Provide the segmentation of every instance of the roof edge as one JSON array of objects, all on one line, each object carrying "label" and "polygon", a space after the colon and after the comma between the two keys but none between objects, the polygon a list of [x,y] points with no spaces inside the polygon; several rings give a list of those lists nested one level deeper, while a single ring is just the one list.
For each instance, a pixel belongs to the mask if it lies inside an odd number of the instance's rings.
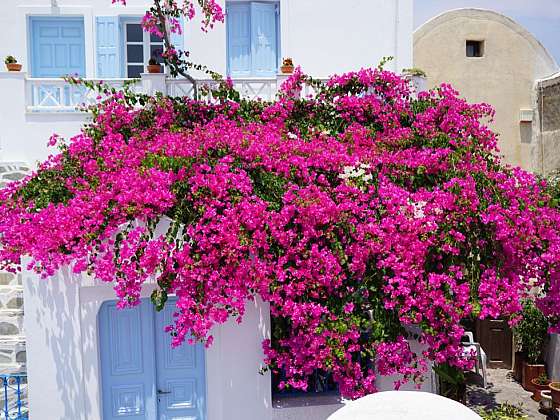
[{"label": "roof edge", "polygon": [[425,36],[439,25],[450,20],[461,17],[483,17],[500,23],[508,27],[523,37],[532,45],[535,50],[540,50],[544,59],[548,61],[551,66],[557,71],[559,67],[555,59],[546,48],[536,37],[520,24],[511,18],[501,13],[492,10],[481,8],[458,8],[443,12],[433,17],[417,28],[413,34],[414,44]]}]

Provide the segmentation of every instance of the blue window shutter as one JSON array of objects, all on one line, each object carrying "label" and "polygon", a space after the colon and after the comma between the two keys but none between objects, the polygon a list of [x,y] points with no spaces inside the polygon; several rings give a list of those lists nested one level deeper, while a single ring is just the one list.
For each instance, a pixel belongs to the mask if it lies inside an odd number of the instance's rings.
[{"label": "blue window shutter", "polygon": [[97,72],[96,76],[102,78],[116,78],[120,77],[119,44],[119,33],[118,17],[96,17],[96,44]]},{"label": "blue window shutter", "polygon": [[252,72],[254,76],[274,76],[277,72],[277,52],[276,3],[251,3],[251,28]]},{"label": "blue window shutter", "polygon": [[171,44],[173,44],[175,48],[175,50],[180,50],[180,51],[184,50],[184,39],[185,23],[183,18],[180,18],[179,21],[181,28],[182,32],[181,34],[175,33],[171,33],[170,36],[170,40]]},{"label": "blue window shutter", "polygon": [[85,77],[85,49],[84,22],[82,18],[57,17],[30,17],[30,25],[31,73],[33,77],[42,77],[55,78],[71,74],[77,74]]},{"label": "blue window shutter", "polygon": [[227,35],[228,57],[228,68],[230,76],[247,76],[251,75],[251,28],[250,9],[248,4],[237,4],[233,3],[227,5]]}]

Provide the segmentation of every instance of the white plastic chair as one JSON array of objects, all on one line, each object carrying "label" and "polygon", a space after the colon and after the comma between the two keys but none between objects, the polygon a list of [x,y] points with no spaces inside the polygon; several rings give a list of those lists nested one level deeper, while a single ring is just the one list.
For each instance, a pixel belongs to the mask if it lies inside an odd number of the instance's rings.
[{"label": "white plastic chair", "polygon": [[469,341],[462,341],[464,347],[463,351],[463,355],[467,356],[472,354],[473,350],[476,357],[475,369],[477,374],[482,370],[483,385],[485,389],[487,386],[487,379],[486,370],[487,360],[487,356],[480,344],[474,341],[474,337],[473,332],[465,331],[464,334],[463,339],[466,337]]}]

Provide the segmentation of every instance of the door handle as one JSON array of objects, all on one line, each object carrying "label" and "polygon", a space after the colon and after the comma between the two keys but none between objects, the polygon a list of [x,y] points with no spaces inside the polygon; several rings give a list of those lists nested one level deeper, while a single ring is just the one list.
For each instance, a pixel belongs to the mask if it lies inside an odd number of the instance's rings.
[{"label": "door handle", "polygon": [[170,394],[173,392],[169,391],[163,391],[158,389],[157,392],[158,395]]}]

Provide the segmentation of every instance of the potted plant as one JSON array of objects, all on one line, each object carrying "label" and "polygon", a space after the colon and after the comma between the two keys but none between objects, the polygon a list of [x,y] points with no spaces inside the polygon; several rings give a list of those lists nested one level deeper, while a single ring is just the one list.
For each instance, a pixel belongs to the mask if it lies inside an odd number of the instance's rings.
[{"label": "potted plant", "polygon": [[148,62],[148,64],[147,69],[149,73],[161,73],[161,66],[157,61],[155,57],[151,57]]},{"label": "potted plant", "polygon": [[411,76],[414,76],[426,78],[427,76],[426,72],[423,70],[419,68],[415,67],[411,68],[409,68],[403,69],[403,74]]},{"label": "potted plant", "polygon": [[294,67],[292,59],[288,57],[283,59],[283,63],[281,67],[281,72],[284,74],[292,74],[294,70]]},{"label": "potted plant", "polygon": [[6,57],[4,61],[9,72],[10,71],[16,71],[16,72],[21,70],[22,66],[21,64],[17,63],[17,59],[13,56],[10,55]]},{"label": "potted plant", "polygon": [[547,373],[543,373],[536,378],[532,379],[533,391],[533,397],[532,397],[535,401],[540,402],[541,398],[541,391],[548,390],[550,382],[551,382],[546,374]]},{"label": "potted plant", "polygon": [[522,315],[522,319],[517,325],[514,330],[515,337],[519,343],[526,358],[523,362],[522,375],[522,384],[523,388],[530,392],[534,392],[534,386],[532,380],[538,377],[545,372],[545,367],[543,363],[543,351],[545,343],[547,337],[548,323],[545,317],[535,305],[531,299],[524,301]]},{"label": "potted plant", "polygon": [[437,374],[439,382],[439,394],[447,398],[452,399],[466,405],[466,382],[464,373],[462,370],[448,364],[433,365],[433,371]]},{"label": "potted plant", "polygon": [[552,400],[555,408],[560,408],[560,382],[556,381],[549,383],[549,388],[551,392]]},{"label": "potted plant", "polygon": [[483,420],[527,420],[528,416],[524,414],[522,406],[512,405],[508,403],[504,403],[497,407],[492,409],[481,409],[478,413]]}]

